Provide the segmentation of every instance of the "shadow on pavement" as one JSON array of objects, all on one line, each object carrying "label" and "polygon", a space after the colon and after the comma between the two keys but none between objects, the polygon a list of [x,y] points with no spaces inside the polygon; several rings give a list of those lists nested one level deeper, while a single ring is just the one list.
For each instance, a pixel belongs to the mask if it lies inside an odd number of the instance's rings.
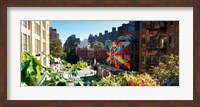
[{"label": "shadow on pavement", "polygon": [[100,77],[99,79],[98,77],[94,75],[95,76],[91,76],[79,77],[84,81],[92,81],[92,80],[96,81],[100,81]]}]

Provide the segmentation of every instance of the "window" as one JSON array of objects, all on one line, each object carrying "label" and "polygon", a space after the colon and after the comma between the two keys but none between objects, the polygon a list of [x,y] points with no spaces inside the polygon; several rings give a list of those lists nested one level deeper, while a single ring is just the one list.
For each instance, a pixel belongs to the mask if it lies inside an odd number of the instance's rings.
[{"label": "window", "polygon": [[43,45],[43,52],[46,52],[46,46],[44,42]]},{"label": "window", "polygon": [[27,36],[28,40],[27,41],[27,52],[31,53],[30,52],[30,36]]},{"label": "window", "polygon": [[150,38],[150,47],[154,47],[155,45],[155,38],[156,37],[152,36]]},{"label": "window", "polygon": [[147,29],[148,28],[150,28],[151,24],[150,26],[150,21],[146,22]]},{"label": "window", "polygon": [[35,40],[35,52],[36,54],[40,52],[40,40],[36,39]]},{"label": "window", "polygon": [[27,35],[25,34],[23,34],[23,51],[27,51]]},{"label": "window", "polygon": [[22,21],[22,23],[23,27],[28,28],[30,31],[30,21]]},{"label": "window", "polygon": [[159,47],[162,48],[164,47],[164,38],[163,37],[159,37]]},{"label": "window", "polygon": [[40,35],[40,33],[39,30],[40,32],[39,24],[35,22],[35,34]]},{"label": "window", "polygon": [[145,64],[145,58],[144,54],[141,58],[142,65],[143,64]]},{"label": "window", "polygon": [[163,21],[160,22],[160,27],[165,27],[165,22]]},{"label": "window", "polygon": [[147,46],[146,45],[146,41],[145,37],[143,37],[141,42],[143,47]]},{"label": "window", "polygon": [[27,26],[30,31],[30,21],[27,21]]},{"label": "window", "polygon": [[174,45],[174,38],[171,36],[169,36],[168,43],[169,43],[169,47],[173,47]]},{"label": "window", "polygon": [[26,28],[27,28],[27,24],[26,21],[22,21],[22,25]]},{"label": "window", "polygon": [[155,64],[156,62],[156,57],[152,55],[150,57],[150,62],[151,64]]},{"label": "window", "polygon": [[46,39],[46,37],[44,29],[43,31],[43,39],[47,40]]},{"label": "window", "polygon": [[154,28],[154,22],[150,22],[151,29],[152,28]]},{"label": "window", "polygon": [[146,27],[146,22],[142,22],[142,29],[145,29]]}]

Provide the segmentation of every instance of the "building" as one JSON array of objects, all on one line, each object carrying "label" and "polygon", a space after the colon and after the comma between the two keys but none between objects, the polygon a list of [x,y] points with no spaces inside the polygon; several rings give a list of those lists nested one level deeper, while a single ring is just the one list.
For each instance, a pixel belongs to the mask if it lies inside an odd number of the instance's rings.
[{"label": "building", "polygon": [[79,60],[88,61],[93,61],[95,59],[100,62],[105,62],[106,56],[106,49],[99,49],[85,48],[78,48],[77,51],[77,55],[79,59]]},{"label": "building", "polygon": [[129,51],[128,51],[130,55],[130,60],[131,70],[138,71],[139,69],[139,34],[140,26],[139,28],[140,22],[138,21],[128,21],[130,22],[126,24],[122,24],[122,26],[118,27],[118,40],[116,41],[121,42],[119,41],[124,42],[130,42]]},{"label": "building", "polygon": [[95,35],[94,37],[91,33],[88,38],[89,43],[90,43],[96,40],[103,43],[104,45],[106,41],[106,40],[117,41],[118,35],[118,31],[117,33],[116,27],[113,27],[111,32],[110,32],[107,30],[104,31],[104,34],[100,33],[98,34],[100,35]]},{"label": "building", "polygon": [[88,48],[89,45],[88,40],[89,39],[85,39],[82,41],[80,41],[80,45],[79,43],[78,48]]},{"label": "building", "polygon": [[168,54],[179,54],[179,22],[177,21],[144,21],[140,23],[140,29],[139,42],[140,40],[139,49],[139,71],[142,72],[147,72],[151,73],[149,70],[151,66],[159,65],[158,64],[161,59],[162,61],[162,56]]},{"label": "building", "polygon": [[109,33],[109,35],[108,40],[115,41],[117,41],[118,37],[118,33],[115,26],[114,28],[113,26],[112,30],[113,31]]},{"label": "building", "polygon": [[51,26],[49,29],[50,35],[50,39],[59,39],[59,34],[58,34],[56,29],[53,29]]},{"label": "building", "polygon": [[94,49],[94,53],[95,57],[94,57],[97,61],[101,62],[105,62],[106,56],[106,49]]},{"label": "building", "polygon": [[[20,41],[21,52],[27,51],[28,52],[32,55],[35,56],[37,53],[42,52],[46,52],[44,53],[49,54],[49,22],[47,21],[21,21],[21,26],[20,35],[21,43]],[[37,58],[41,63],[41,64],[45,66],[49,66],[50,63],[48,58],[41,56]]]},{"label": "building", "polygon": [[80,43],[80,38],[76,38],[76,35],[72,34],[73,35],[69,36],[65,42],[63,48],[64,46],[65,51],[69,50],[70,48],[75,54],[76,50],[76,49]]}]

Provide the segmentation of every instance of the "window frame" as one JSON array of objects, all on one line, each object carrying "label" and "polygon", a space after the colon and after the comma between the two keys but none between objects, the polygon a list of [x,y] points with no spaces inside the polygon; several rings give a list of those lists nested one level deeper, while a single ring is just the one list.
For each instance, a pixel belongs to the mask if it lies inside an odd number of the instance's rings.
[{"label": "window frame", "polygon": [[27,51],[27,34],[23,33],[23,51]]}]

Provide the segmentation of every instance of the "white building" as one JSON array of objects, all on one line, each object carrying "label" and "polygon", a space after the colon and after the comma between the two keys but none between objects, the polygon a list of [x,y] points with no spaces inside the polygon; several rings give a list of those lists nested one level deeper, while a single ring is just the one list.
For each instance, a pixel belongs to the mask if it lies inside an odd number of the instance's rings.
[{"label": "white building", "polygon": [[[20,35],[21,43],[20,41],[21,52],[26,51],[30,53],[30,54],[34,56],[39,52],[46,52],[44,53],[49,54],[49,22],[47,21],[21,21],[21,30]],[[50,62],[49,62],[48,58],[46,58],[42,56],[41,56],[37,59],[40,60],[41,64],[45,66],[50,66]]]},{"label": "white building", "polygon": [[88,48],[89,42],[88,44],[88,39],[84,39],[83,41],[80,41],[80,45],[79,43],[78,48]]}]

